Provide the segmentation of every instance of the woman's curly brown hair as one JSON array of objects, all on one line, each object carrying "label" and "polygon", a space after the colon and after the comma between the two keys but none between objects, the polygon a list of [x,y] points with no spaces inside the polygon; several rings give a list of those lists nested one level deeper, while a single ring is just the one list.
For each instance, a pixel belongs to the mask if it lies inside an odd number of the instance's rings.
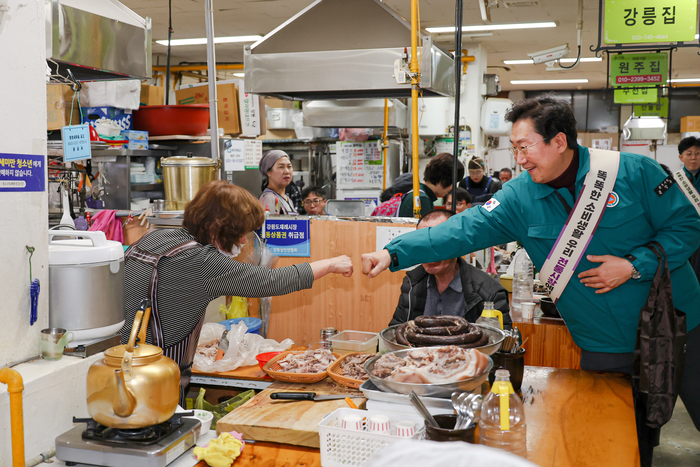
[{"label": "woman's curly brown hair", "polygon": [[185,208],[183,226],[203,245],[212,244],[217,245],[224,251],[230,251],[234,244],[238,243],[241,237],[252,231],[261,227],[264,221],[264,212],[260,203],[253,195],[244,188],[220,180],[208,183],[198,191],[193,200],[188,203]]}]

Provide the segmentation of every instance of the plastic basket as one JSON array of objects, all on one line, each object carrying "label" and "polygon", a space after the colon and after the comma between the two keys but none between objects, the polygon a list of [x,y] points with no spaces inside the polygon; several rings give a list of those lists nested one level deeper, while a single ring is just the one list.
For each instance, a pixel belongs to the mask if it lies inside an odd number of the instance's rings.
[{"label": "plastic basket", "polygon": [[[395,424],[399,421],[409,420],[416,423],[416,433],[413,438],[420,438],[423,427],[423,419],[418,415],[366,410],[361,410],[346,408],[339,408],[327,415],[319,423],[320,451],[322,467],[350,467],[355,466],[359,467],[365,465],[369,459],[387,446],[404,438],[395,436]],[[392,433],[391,435],[362,431],[347,430],[342,428],[342,420],[346,415],[359,415],[365,417],[365,429],[367,429],[367,420],[374,415],[385,415],[389,417]]]},{"label": "plastic basket", "polygon": [[[290,354],[304,354],[305,351],[286,351],[274,357],[263,366],[263,371],[272,378],[279,381],[297,383],[313,383],[318,382],[324,379],[328,376],[327,371],[316,373],[294,373],[281,371],[281,368],[278,362],[286,357]],[[340,355],[333,353],[336,359],[340,358]]]}]

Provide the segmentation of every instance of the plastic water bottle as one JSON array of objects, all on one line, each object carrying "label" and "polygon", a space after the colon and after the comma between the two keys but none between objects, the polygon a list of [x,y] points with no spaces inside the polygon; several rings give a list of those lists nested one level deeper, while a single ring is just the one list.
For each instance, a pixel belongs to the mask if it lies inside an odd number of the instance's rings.
[{"label": "plastic water bottle", "polygon": [[479,422],[479,444],[501,449],[515,454],[527,458],[527,448],[526,423],[522,401],[514,391],[509,378],[508,370],[500,369],[495,372],[495,379],[491,391],[484,400],[481,407],[481,418]]},{"label": "plastic water bottle", "polygon": [[477,324],[481,324],[493,327],[499,329],[503,329],[503,316],[501,311],[495,309],[494,302],[490,301],[485,301],[483,310],[481,315],[476,321]]},{"label": "plastic water bottle", "polygon": [[532,302],[533,298],[533,288],[534,284],[533,273],[533,264],[529,256],[524,249],[518,255],[515,261],[513,275],[512,302],[512,307],[515,312],[521,313],[521,303],[526,302]]}]

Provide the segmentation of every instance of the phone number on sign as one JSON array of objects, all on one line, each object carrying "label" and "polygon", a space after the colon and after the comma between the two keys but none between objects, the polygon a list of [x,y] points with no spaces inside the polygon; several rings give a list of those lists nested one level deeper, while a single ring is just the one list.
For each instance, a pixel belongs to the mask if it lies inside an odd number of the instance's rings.
[{"label": "phone number on sign", "polygon": [[632,35],[631,38],[633,40],[643,40],[662,39],[666,39],[668,38],[668,34],[659,34],[657,35]]},{"label": "phone number on sign", "polygon": [[635,76],[616,76],[616,84],[646,83],[662,83],[662,75],[639,75]]}]

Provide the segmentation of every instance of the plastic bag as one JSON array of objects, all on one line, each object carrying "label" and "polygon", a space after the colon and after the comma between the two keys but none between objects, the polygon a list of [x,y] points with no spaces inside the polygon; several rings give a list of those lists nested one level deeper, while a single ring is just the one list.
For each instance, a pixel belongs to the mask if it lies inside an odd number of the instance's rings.
[{"label": "plastic bag", "polygon": [[236,318],[247,317],[249,316],[247,299],[243,297],[232,296],[231,299],[232,299],[231,303],[228,307],[224,304],[220,305],[219,309],[219,313],[223,320]]},{"label": "plastic bag", "polygon": [[216,405],[213,405],[203,399],[206,391],[204,388],[200,388],[199,394],[195,401],[194,408],[196,409],[210,411],[213,415],[212,426],[216,426],[217,421],[256,395],[254,390],[250,390],[240,393],[232,398],[220,403]]},{"label": "plastic bag", "polygon": [[[284,351],[295,343],[290,339],[286,339],[279,343],[272,339],[266,339],[257,334],[247,334],[247,328],[243,322],[232,326],[227,336],[229,341],[229,348],[224,355],[223,359],[215,361],[196,352],[193,363],[193,369],[204,372],[221,372],[230,371],[242,366],[248,366],[257,364],[256,355],[267,352]],[[216,323],[205,323],[202,329],[198,345],[209,344],[220,338],[226,327]]]}]

